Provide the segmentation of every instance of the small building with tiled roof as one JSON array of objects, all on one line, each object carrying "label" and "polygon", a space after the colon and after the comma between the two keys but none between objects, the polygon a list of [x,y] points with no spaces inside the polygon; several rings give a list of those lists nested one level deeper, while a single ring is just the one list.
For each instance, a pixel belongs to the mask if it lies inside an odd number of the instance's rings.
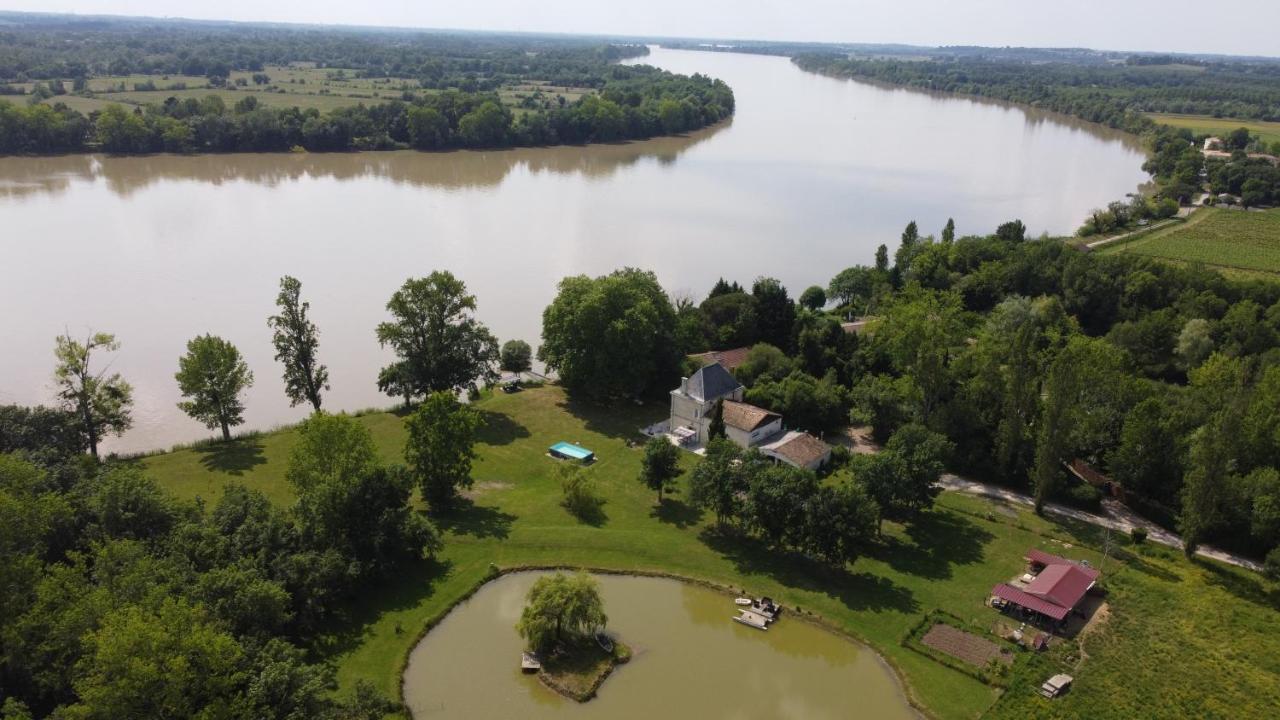
[{"label": "small building with tiled roof", "polygon": [[723,404],[723,417],[727,437],[741,447],[750,448],[782,431],[782,416],[778,414],[744,402],[725,400]]},{"label": "small building with tiled roof", "polygon": [[705,366],[714,363],[718,363],[731,372],[735,370],[745,362],[750,351],[750,346],[730,349],[710,351],[691,355],[689,357]]},{"label": "small building with tiled roof", "polygon": [[761,446],[761,452],[766,456],[797,468],[817,470],[830,459],[831,447],[821,440],[805,432],[797,431],[788,431],[784,435]]},{"label": "small building with tiled roof", "polygon": [[1063,622],[1070,613],[1077,610],[1087,594],[1096,584],[1101,573],[1094,568],[1033,548],[1026,554],[1035,575],[1020,588],[1005,582],[992,587],[992,596],[1017,608],[1020,613],[1038,615],[1058,623]]}]

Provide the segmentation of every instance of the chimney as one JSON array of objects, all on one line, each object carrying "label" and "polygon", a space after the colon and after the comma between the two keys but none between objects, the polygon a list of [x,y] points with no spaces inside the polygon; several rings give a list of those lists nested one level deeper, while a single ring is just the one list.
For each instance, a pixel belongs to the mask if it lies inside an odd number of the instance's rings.
[{"label": "chimney", "polygon": [[680,389],[682,394],[687,394],[687,389],[688,377],[681,376]]}]

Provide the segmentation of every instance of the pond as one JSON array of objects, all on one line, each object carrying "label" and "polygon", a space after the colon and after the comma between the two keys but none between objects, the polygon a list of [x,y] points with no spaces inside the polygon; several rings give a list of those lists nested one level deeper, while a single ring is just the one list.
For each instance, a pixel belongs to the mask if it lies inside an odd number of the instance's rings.
[{"label": "pond", "polygon": [[389,295],[407,278],[450,269],[478,296],[479,316],[501,340],[519,338],[538,345],[542,312],[564,275],[605,273],[627,265],[652,269],[669,292],[703,297],[720,276],[746,283],[765,273],[779,278],[795,295],[854,263],[871,263],[879,243],[894,248],[905,223],[915,218],[924,234],[937,233],[954,216],[960,235],[991,232],[1000,222],[1020,216],[1032,232],[1069,233],[1089,211],[1138,188],[1144,155],[1134,139],[1067,119],[997,104],[885,88],[804,73],[786,58],[658,49],[644,61],[681,72],[704,72],[731,83],[739,103],[733,121],[695,134],[640,143],[480,152],[110,157],[0,158],[0,404],[52,402],[53,337],[64,331],[110,330],[124,345],[113,366],[135,386],[134,428],[104,445],[110,451],[142,451],[210,435],[180,411],[174,373],[188,338],[210,331],[239,346],[257,380],[245,397],[247,427],[261,429],[305,418],[307,407],[289,407],[266,325],[282,274],[298,276],[321,331],[320,354],[332,377],[325,408],[351,410],[394,403],[375,389],[376,372],[389,358],[373,338]]},{"label": "pond", "polygon": [[889,720],[919,717],[908,705],[892,672],[873,651],[786,614],[767,632],[731,622],[735,607],[728,595],[666,578],[598,575],[611,631],[633,649],[633,661],[616,669],[593,700],[579,705],[542,686],[535,676],[522,674],[518,666],[523,643],[514,629],[527,592],[539,573],[514,573],[488,583],[470,599],[457,607],[413,649],[404,677],[405,700],[415,720],[515,718],[608,718],[612,720],[785,720],[825,720],[858,716]]}]

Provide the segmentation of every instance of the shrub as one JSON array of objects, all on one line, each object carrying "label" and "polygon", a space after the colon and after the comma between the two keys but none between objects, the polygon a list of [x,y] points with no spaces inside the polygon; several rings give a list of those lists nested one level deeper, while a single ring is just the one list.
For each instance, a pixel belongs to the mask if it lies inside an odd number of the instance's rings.
[{"label": "shrub", "polygon": [[597,492],[594,482],[583,466],[564,464],[558,470],[562,492],[561,504],[573,516],[585,522],[596,522],[602,514],[601,508],[604,502]]},{"label": "shrub", "polygon": [[1069,487],[1062,495],[1060,499],[1066,504],[1081,509],[1096,512],[1101,509],[1101,494],[1097,489],[1087,484],[1081,483]]},{"label": "shrub", "polygon": [[1280,547],[1272,549],[1266,556],[1264,564],[1264,572],[1266,576],[1274,580],[1280,580]]},{"label": "shrub", "polygon": [[1135,527],[1130,530],[1130,538],[1135,545],[1139,545],[1144,544],[1148,536],[1148,531],[1142,527]]}]

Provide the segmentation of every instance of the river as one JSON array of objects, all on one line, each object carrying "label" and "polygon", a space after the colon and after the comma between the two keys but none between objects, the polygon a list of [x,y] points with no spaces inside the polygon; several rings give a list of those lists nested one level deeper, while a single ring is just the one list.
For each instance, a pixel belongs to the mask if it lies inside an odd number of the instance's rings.
[{"label": "river", "polygon": [[298,276],[321,331],[321,358],[332,374],[325,408],[350,410],[393,403],[375,390],[374,378],[388,357],[373,338],[387,298],[406,278],[448,268],[478,296],[478,315],[500,339],[522,338],[537,346],[541,313],[565,274],[602,274],[626,265],[653,269],[669,292],[703,297],[719,276],[745,283],[764,273],[781,279],[795,295],[854,263],[871,263],[877,244],[895,246],[904,224],[915,218],[926,235],[954,216],[959,234],[991,232],[999,222],[1018,217],[1034,232],[1069,233],[1091,209],[1133,191],[1144,181],[1142,148],[1132,138],[1057,116],[991,103],[887,88],[804,73],[782,57],[657,49],[643,61],[683,73],[700,72],[724,79],[736,90],[737,112],[731,122],[684,137],[625,144],[480,152],[108,157],[0,158],[0,403],[52,403],[53,338],[62,332],[113,331],[124,346],[111,365],[135,386],[134,428],[104,445],[110,451],[140,452],[213,434],[180,412],[174,373],[188,338],[210,331],[238,345],[257,379],[246,395],[246,427],[260,429],[301,419],[306,409],[287,404],[266,325],[282,274]]},{"label": "river", "polygon": [[523,642],[515,630],[527,592],[537,574],[519,573],[494,580],[450,613],[412,652],[404,674],[404,699],[415,720],[511,718],[527,719],[578,717],[617,720],[733,718],[739,720],[822,720],[857,717],[887,720],[916,718],[889,668],[871,650],[784,614],[767,632],[731,622],[736,609],[728,596],[665,578],[598,576],[611,632],[633,649],[632,661],[615,669],[593,700],[580,705],[543,687],[535,677],[520,673],[519,663]]}]

